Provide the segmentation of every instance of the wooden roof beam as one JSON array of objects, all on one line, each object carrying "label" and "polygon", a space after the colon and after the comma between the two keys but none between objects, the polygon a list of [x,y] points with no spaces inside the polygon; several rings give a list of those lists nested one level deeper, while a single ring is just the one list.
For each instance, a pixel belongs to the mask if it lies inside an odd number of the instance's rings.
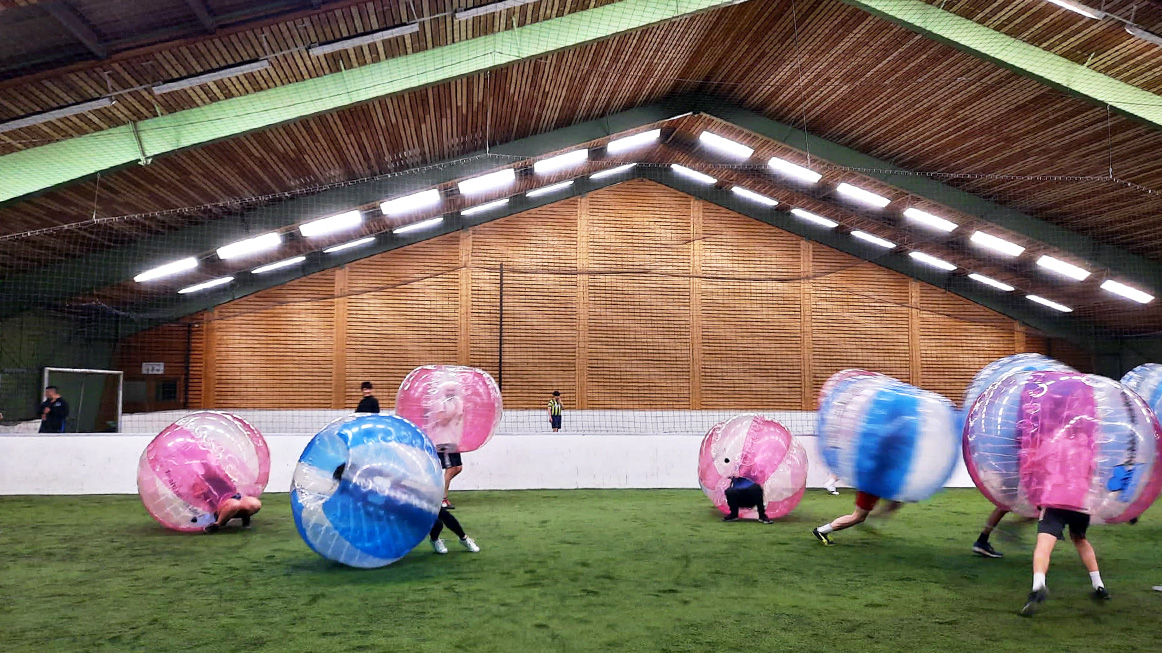
[{"label": "wooden roof beam", "polygon": [[209,9],[206,5],[203,0],[185,0],[186,5],[190,8],[206,32],[211,34],[217,31],[217,23],[214,17],[210,13]]},{"label": "wooden roof beam", "polygon": [[52,0],[39,5],[76,38],[92,53],[99,59],[106,59],[108,55],[108,49],[89,24],[85,18],[63,0]]}]

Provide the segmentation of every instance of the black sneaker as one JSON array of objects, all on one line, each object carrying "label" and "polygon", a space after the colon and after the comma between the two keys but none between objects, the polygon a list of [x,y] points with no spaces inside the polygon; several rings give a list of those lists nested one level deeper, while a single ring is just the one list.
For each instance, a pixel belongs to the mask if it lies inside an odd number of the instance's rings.
[{"label": "black sneaker", "polygon": [[206,533],[215,533],[219,531],[219,527],[217,523],[213,523],[204,527],[203,530]]},{"label": "black sneaker", "polygon": [[831,546],[832,542],[827,534],[820,532],[818,528],[814,528],[812,532],[815,537],[825,546]]},{"label": "black sneaker", "polygon": [[995,550],[990,543],[977,541],[972,547],[973,552],[981,556],[989,558],[1002,558],[1003,554]]},{"label": "black sneaker", "polygon": [[1048,594],[1047,589],[1043,588],[1029,593],[1027,602],[1019,612],[1021,616],[1031,617],[1035,614],[1039,607],[1046,599]]},{"label": "black sneaker", "polygon": [[245,515],[240,518],[241,522],[242,528],[249,529],[251,525],[251,515]]},{"label": "black sneaker", "polygon": [[1092,591],[1091,598],[1096,602],[1102,602],[1107,601],[1111,599],[1109,592],[1103,587],[1098,587]]},{"label": "black sneaker", "polygon": [[454,510],[456,506],[452,505],[446,498],[442,500],[441,507],[442,507],[448,510]]},{"label": "black sneaker", "polygon": [[761,523],[766,524],[772,524],[773,522],[774,521],[769,518],[764,516],[763,517],[759,517],[758,521]]},{"label": "black sneaker", "polygon": [[739,519],[737,515],[727,515],[722,518],[722,521],[727,522],[731,522],[736,521]]}]

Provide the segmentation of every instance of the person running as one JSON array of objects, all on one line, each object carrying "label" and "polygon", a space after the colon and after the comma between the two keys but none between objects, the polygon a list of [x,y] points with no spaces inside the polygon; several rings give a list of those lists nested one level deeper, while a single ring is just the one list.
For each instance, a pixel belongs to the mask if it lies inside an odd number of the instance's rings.
[{"label": "person running", "polygon": [[561,427],[563,411],[563,406],[560,400],[560,391],[554,391],[551,398],[548,403],[548,411],[551,427],[553,432],[558,432]]},{"label": "person running", "polygon": [[445,525],[457,536],[464,549],[470,552],[477,553],[480,549],[473,539],[467,535],[456,518],[445,507],[441,507],[437,519],[430,532],[429,536],[433,551],[437,554],[447,554],[448,550],[443,540],[439,537]]},{"label": "person running", "polygon": [[366,413],[379,414],[380,408],[377,398],[372,395],[373,387],[371,381],[364,381],[361,385],[361,391],[363,396],[355,410],[356,413]]},{"label": "person running", "polygon": [[[833,544],[828,534],[833,532],[846,529],[864,522],[881,498],[867,492],[857,491],[855,502],[855,509],[851,514],[842,516],[813,530],[813,534],[825,547]],[[885,516],[894,512],[902,506],[902,502],[890,501],[877,514]]]},{"label": "person running", "polygon": [[1064,528],[1068,526],[1071,540],[1089,574],[1092,587],[1091,598],[1100,603],[1111,598],[1101,578],[1095,552],[1087,537],[1087,529],[1090,522],[1090,516],[1080,512],[1058,508],[1042,508],[1038,526],[1038,534],[1033,557],[1033,584],[1025,605],[1018,613],[1022,616],[1033,616],[1048,597],[1046,577],[1052,553],[1058,540],[1064,539]]},{"label": "person running", "polygon": [[727,516],[723,517],[723,521],[738,521],[740,508],[756,508],[758,515],[758,520],[765,524],[773,523],[767,516],[765,510],[765,504],[762,486],[745,477],[733,477],[730,485],[725,491],[727,501],[730,512]]}]

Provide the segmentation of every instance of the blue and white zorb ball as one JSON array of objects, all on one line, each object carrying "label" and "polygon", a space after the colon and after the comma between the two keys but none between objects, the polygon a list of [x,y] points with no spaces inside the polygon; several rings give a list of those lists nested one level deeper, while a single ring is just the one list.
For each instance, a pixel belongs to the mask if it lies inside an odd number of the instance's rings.
[{"label": "blue and white zorb ball", "polygon": [[1138,394],[1155,413],[1160,415],[1158,419],[1162,420],[1162,364],[1148,363],[1136,367],[1129,372],[1121,379],[1121,383]]},{"label": "blue and white zorb ball", "polygon": [[857,370],[844,370],[831,378],[821,392],[817,429],[819,444],[826,465],[842,479],[858,490],[890,500],[912,502],[924,500],[941,488],[951,475],[959,454],[960,438],[955,429],[955,412],[951,402],[938,394],[920,389],[884,375]]},{"label": "blue and white zorb ball", "polygon": [[444,490],[443,476],[434,446],[417,427],[405,419],[388,415],[351,415],[332,422],[316,435],[304,450],[295,469],[291,492],[291,505],[297,529],[309,547],[324,557],[352,567],[371,568],[386,566],[404,556],[427,536],[437,517]]},{"label": "blue and white zorb ball", "polygon": [[1072,372],[1077,370],[1061,362],[1038,353],[1021,353],[994,360],[979,371],[966,389],[958,416],[958,433],[963,433],[965,421],[974,403],[989,387],[1010,375],[1021,372],[1046,371]]}]

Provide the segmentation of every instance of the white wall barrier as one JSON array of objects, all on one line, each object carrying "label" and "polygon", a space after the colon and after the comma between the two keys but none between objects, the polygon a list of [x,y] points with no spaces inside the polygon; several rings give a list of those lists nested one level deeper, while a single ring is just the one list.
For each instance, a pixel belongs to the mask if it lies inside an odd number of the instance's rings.
[{"label": "white wall barrier", "polygon": [[[697,458],[701,435],[589,435],[548,433],[535,435],[499,435],[478,451],[464,454],[465,471],[452,483],[455,490],[499,489],[656,488],[697,488]],[[146,434],[0,435],[0,495],[136,494],[136,466],[142,452],[155,433]],[[266,435],[272,458],[269,492],[288,491],[294,466],[312,435],[274,435]],[[818,453],[816,436],[800,436],[810,458],[808,487],[821,487],[828,475]],[[972,483],[961,461],[947,486],[952,487],[972,487]]]}]

